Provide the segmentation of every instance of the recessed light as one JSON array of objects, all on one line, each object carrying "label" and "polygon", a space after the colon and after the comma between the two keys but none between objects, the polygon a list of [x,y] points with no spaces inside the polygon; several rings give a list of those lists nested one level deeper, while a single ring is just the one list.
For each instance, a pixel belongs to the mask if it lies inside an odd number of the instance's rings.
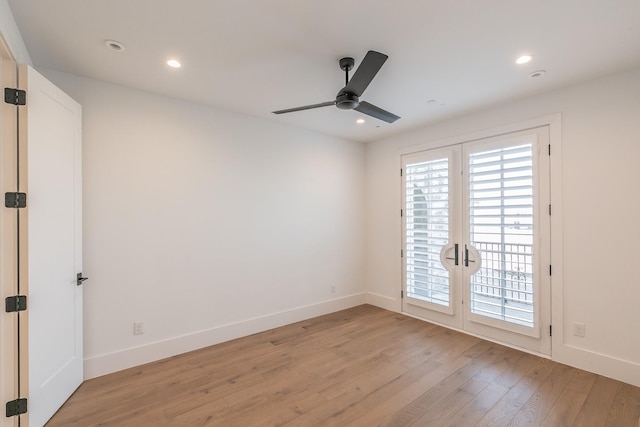
[{"label": "recessed light", "polygon": [[359,124],[364,124],[365,122],[366,121],[362,118],[360,118],[356,120],[356,123]]},{"label": "recessed light", "polygon": [[517,63],[515,64],[524,64],[530,62],[532,58],[530,55],[525,55],[518,57],[515,62]]},{"label": "recessed light", "polygon": [[167,65],[173,68],[179,68],[181,67],[181,63],[178,61],[174,59],[172,59],[167,61]]},{"label": "recessed light", "polygon": [[529,75],[530,78],[538,78],[543,76],[546,72],[545,70],[539,70],[531,73]]},{"label": "recessed light", "polygon": [[125,50],[126,50],[126,46],[122,43],[114,40],[105,40],[104,42],[105,46],[106,46],[112,50],[121,52]]}]

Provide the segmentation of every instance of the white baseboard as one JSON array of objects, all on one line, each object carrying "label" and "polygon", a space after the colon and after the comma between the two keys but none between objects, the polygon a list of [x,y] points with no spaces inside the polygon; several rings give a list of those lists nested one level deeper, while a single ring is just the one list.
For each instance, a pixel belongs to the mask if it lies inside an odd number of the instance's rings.
[{"label": "white baseboard", "polygon": [[374,293],[369,292],[365,294],[366,303],[391,311],[397,312],[401,312],[401,301],[389,297]]},{"label": "white baseboard", "polygon": [[360,293],[271,314],[188,334],[111,353],[87,358],[84,361],[84,378],[89,379],[126,369],[202,348],[289,324],[360,305],[366,303],[366,294]]},{"label": "white baseboard", "polygon": [[640,387],[640,364],[611,356],[569,345],[564,345],[560,348],[554,348],[552,359],[558,362],[604,376],[611,378]]}]

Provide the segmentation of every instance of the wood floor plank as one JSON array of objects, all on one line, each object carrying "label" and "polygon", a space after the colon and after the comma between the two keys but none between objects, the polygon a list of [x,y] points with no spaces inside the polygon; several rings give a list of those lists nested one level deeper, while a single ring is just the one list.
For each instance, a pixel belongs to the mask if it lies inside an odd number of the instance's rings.
[{"label": "wood floor plank", "polygon": [[[458,413],[462,407],[463,408],[471,402],[480,393],[485,392],[487,388],[503,371],[512,366],[514,359],[518,359],[519,352],[505,347],[500,347],[501,351],[496,354],[496,358],[450,394],[444,397],[440,404],[425,414],[412,425],[417,427],[427,425],[444,425]],[[469,355],[469,352],[465,352],[464,355]]]},{"label": "wood floor plank", "polygon": [[539,426],[547,416],[547,415],[576,373],[576,370],[564,365],[557,365],[552,372],[547,381],[544,381],[516,415],[511,423],[512,427],[521,426]]},{"label": "wood floor plank", "polygon": [[519,425],[638,426],[640,414],[640,388],[595,375],[406,316],[366,304],[126,370],[85,382],[52,418],[46,427],[106,426],[131,427],[223,426],[256,427],[336,426],[343,427],[402,426],[494,426]]},{"label": "wood floor plank", "polygon": [[[343,426],[352,424],[357,425],[369,425],[367,420],[372,419],[371,423],[376,422],[381,418],[381,414],[390,415],[393,411],[385,410],[393,407],[392,401],[400,402],[406,398],[406,392],[412,388],[416,391],[415,396],[425,388],[425,382],[429,380],[436,384],[457,370],[462,365],[468,363],[469,359],[458,355],[456,359],[460,362],[450,361],[448,374],[445,374],[444,364],[438,361],[438,355],[445,352],[448,347],[441,346],[437,349],[433,349],[424,360],[422,364],[410,369],[383,386],[366,395],[355,405],[351,405],[347,408],[335,414],[330,418],[331,424]],[[402,357],[398,356],[397,360],[402,362]],[[435,376],[439,380],[434,381]],[[395,364],[396,361],[389,361]]]},{"label": "wood floor plank", "polygon": [[502,399],[509,390],[507,387],[494,382],[492,382],[468,403],[460,408],[454,416],[441,425],[448,427],[455,427],[474,426],[496,403]]},{"label": "wood floor plank", "polygon": [[496,360],[498,356],[495,352],[503,352],[505,348],[500,346],[498,348],[487,343],[488,346],[485,351],[474,358],[467,364],[453,373],[394,414],[390,419],[380,424],[385,427],[400,426],[408,426],[418,421],[421,417],[441,404],[446,397],[463,384],[478,373],[485,367]]},{"label": "wood floor plank", "polygon": [[396,412],[407,404],[421,395],[427,390],[433,387],[470,362],[470,359],[460,355],[445,363],[439,362],[433,358],[429,359],[428,364],[436,367],[430,370],[420,377],[420,371],[417,367],[408,371],[411,379],[415,379],[415,381],[409,381],[408,384],[396,382],[392,383],[394,387],[386,387],[369,396],[367,400],[372,403],[359,408],[358,418],[346,424],[349,427],[357,427],[363,425],[377,425],[380,421],[392,416]]},{"label": "wood floor plank", "polygon": [[[544,381],[548,378],[553,368],[553,363],[545,359],[532,358],[533,363],[530,369],[523,374],[519,372],[521,376],[500,401],[497,402],[477,424],[477,426],[501,426],[508,425],[526,402],[540,385]],[[497,383],[510,384],[519,373],[510,371],[506,376],[502,375],[496,381]]]},{"label": "wood floor plank", "polygon": [[578,427],[592,423],[592,425],[605,425],[618,390],[620,386],[620,382],[598,375],[581,410],[575,420],[573,426]]},{"label": "wood floor plank", "polygon": [[640,425],[640,388],[622,383],[619,387],[606,422],[606,426],[633,426]]},{"label": "wood floor plank", "polygon": [[544,420],[540,425],[546,427],[554,427],[559,425],[568,426],[573,424],[591,389],[596,379],[596,375],[582,370],[576,370],[571,380],[548,413]]}]

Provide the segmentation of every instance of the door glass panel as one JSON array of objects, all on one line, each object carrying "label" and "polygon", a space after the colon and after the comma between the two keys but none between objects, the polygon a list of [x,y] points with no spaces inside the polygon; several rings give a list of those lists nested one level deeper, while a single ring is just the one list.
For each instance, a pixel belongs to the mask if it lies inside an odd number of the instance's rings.
[{"label": "door glass panel", "polygon": [[470,277],[470,313],[529,327],[534,327],[534,282],[533,245],[534,241],[533,170],[533,144],[525,144],[469,154],[469,221],[470,243],[481,255],[480,269]]},{"label": "door glass panel", "polygon": [[405,246],[406,281],[405,286],[407,296],[443,306],[450,306],[449,273],[440,260],[441,249],[449,242],[449,158],[443,158],[434,160],[406,165],[405,170]]}]

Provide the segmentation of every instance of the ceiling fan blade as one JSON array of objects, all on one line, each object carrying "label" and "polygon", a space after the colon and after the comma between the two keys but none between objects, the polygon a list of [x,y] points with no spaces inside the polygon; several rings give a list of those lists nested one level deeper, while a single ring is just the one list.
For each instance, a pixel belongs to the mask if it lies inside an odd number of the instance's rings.
[{"label": "ceiling fan blade", "polygon": [[343,91],[352,93],[359,97],[360,97],[371,82],[387,59],[387,55],[374,51],[368,51],[366,55]]},{"label": "ceiling fan blade", "polygon": [[329,106],[335,105],[336,101],[334,100],[335,101],[330,101],[322,103],[309,105],[305,106],[287,109],[282,110],[274,111],[271,113],[277,114],[281,114],[312,109]]},{"label": "ceiling fan blade", "polygon": [[355,110],[386,122],[392,123],[401,118],[400,117],[382,109],[374,105],[364,101],[361,101],[358,107],[355,108]]}]

